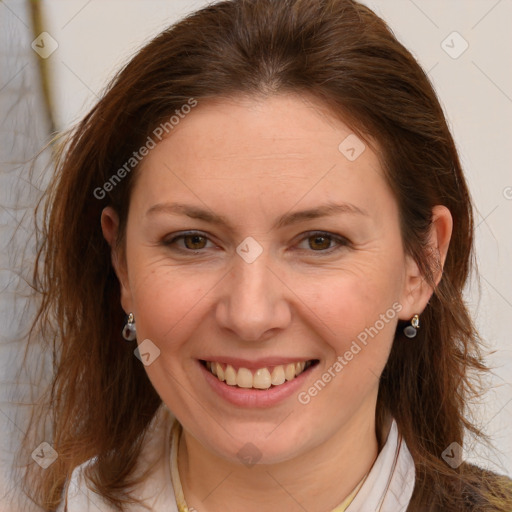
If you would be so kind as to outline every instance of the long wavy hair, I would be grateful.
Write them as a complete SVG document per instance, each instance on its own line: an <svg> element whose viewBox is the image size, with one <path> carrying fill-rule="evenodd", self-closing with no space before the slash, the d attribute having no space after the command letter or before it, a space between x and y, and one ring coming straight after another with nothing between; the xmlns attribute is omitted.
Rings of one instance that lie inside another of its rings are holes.
<svg viewBox="0 0 512 512"><path fill-rule="evenodd" d="M379 142L381 163L399 207L404 249L413 256L434 292L422 316L422 326L413 345L397 330L389 358L380 380L376 419L379 428L387 411L395 418L416 463L416 484L409 511L452 511L467 510L511 512L512 491L507 479L465 463L453 469L440 456L453 441L463 445L465 430L480 439L488 440L468 415L467 405L483 391L481 375L486 371L480 339L464 303L462 291L474 262L472 203L454 142L430 80L408 50L399 43L386 23L366 7L352 0L227 0L203 8L164 31L140 50L112 81L96 105L58 146L55 175L38 210L44 207L33 283L42 301L31 330L31 339L42 339L54 356L54 379L33 413L33 431L45 423L59 457L46 471L26 472L33 500L54 511L74 467L93 457L97 457L88 474L100 495L118 510L135 500L127 490L141 478L133 473L149 425L162 402L129 345L123 342L120 331L126 317L120 305L120 286L111 262L111 249L103 237L99 220L104 206L112 205L121 219L118 246L122 252L131 191L139 169L137 165L99 198L98 192L162 123L193 98L198 101L241 94L262 96L289 92L314 96L342 119L369 145L372 137ZM453 216L453 234L439 286L434 285L435 262L427 250L432 207L445 204Z"/></svg>

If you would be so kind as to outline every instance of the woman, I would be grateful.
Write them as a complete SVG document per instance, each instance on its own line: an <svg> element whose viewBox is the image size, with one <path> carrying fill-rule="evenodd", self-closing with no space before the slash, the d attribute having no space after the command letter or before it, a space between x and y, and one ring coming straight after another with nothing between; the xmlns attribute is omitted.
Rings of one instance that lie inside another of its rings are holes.
<svg viewBox="0 0 512 512"><path fill-rule="evenodd" d="M435 93L420 66L374 12L352 0L234 0L208 6L160 34L133 58L62 147L48 205L46 238L39 255L45 262L38 283L45 294L35 326L54 325L57 369L48 403L53 415L53 447L58 457L41 473L28 477L36 498L47 510L196 510L200 512L263 511L511 511L511 480L465 463L461 453L464 430L483 436L465 415L466 404L478 392L469 372L485 370L477 334L461 297L472 255L473 222L470 198L454 143Z"/></svg>

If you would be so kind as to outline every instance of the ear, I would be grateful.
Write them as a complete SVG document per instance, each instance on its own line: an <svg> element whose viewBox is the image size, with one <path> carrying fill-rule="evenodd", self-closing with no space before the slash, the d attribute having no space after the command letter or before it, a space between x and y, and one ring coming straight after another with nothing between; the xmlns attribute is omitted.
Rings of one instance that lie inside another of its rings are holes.
<svg viewBox="0 0 512 512"><path fill-rule="evenodd" d="M440 282L444 266L452 233L453 223L452 217L450 211L444 206L438 205L432 209L432 221L429 236L428 251L430 255L434 276L434 280L436 285ZM427 282L411 255L406 255L406 273L403 292L401 301L403 308L400 313L400 318L404 320L409 320L416 314L420 314L425 308L433 292L433 288Z"/></svg>
<svg viewBox="0 0 512 512"><path fill-rule="evenodd" d="M125 258L120 252L116 242L118 237L119 221L117 213L112 207L108 206L103 209L101 216L101 226L104 237L111 248L111 259L113 267L120 283L121 297L121 304L125 312L129 312L132 310L131 305L131 297L130 288L128 282L126 262Z"/></svg>

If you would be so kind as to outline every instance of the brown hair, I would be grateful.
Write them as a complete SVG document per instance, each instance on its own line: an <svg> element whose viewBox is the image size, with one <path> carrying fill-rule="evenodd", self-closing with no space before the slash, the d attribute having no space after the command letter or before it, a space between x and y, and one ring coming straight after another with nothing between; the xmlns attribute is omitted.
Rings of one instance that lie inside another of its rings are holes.
<svg viewBox="0 0 512 512"><path fill-rule="evenodd" d="M58 504L61 491L73 468L92 457L98 457L90 475L99 493L116 508L132 500L127 490L135 481L133 471L147 428L161 402L131 346L122 341L120 331L124 321L118 281L111 263L110 248L101 233L100 218L103 207L112 205L120 216L119 248L123 247L123 237L136 167L99 200L94 195L146 140L153 130L192 98L198 101L237 94L264 95L291 92L317 97L368 143L371 136L379 142L382 165L399 206L402 234L406 250L413 255L435 292L422 315L422 325L414 344L407 342L398 328L388 362L381 377L376 418L379 426L386 410L392 412L416 462L416 486L409 510L444 510L511 511L512 491L506 480L465 463L453 469L440 456L453 441L462 445L465 429L485 440L484 434L467 418L466 405L482 391L477 375L486 370L479 346L480 341L461 295L472 264L473 230L472 205L456 149L442 110L428 77L383 21L368 8L352 0L233 0L213 4L191 15L151 40L116 76L101 99L60 147L56 170L44 211L46 220L35 273L35 284L43 299L35 323L55 353L55 377L45 405L51 412L53 445L60 457L36 481L35 499L52 511ZM454 219L453 233L440 284L434 285L434 261L426 249L433 206L446 205Z"/></svg>

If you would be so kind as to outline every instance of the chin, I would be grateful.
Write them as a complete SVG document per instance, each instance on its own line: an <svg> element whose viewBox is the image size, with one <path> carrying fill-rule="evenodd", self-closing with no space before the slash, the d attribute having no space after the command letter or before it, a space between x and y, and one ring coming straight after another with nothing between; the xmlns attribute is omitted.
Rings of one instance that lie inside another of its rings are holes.
<svg viewBox="0 0 512 512"><path fill-rule="evenodd" d="M275 464L285 462L298 456L305 448L304 428L298 425L293 426L296 432L290 432L289 425L282 425L283 431L278 433L279 427L277 423L251 424L246 422L242 425L232 426L226 425L226 431L222 430L223 435L222 439L205 439L201 442L217 455L231 462L244 464L249 467L255 464Z"/></svg>

